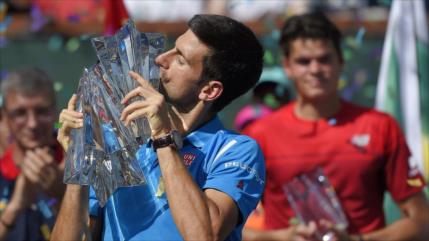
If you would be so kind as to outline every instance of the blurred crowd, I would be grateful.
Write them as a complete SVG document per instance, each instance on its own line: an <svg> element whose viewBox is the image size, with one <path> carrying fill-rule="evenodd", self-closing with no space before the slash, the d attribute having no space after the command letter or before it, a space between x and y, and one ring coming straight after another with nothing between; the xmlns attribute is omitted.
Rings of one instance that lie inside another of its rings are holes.
<svg viewBox="0 0 429 241"><path fill-rule="evenodd" d="M172 0L165 1L151 0L138 1L134 0L86 0L64 1L40 0L3 0L0 4L0 35L15 36L41 31L59 32L68 36L76 36L82 34L98 34L111 31L111 26L120 26L122 20L128 16L139 22L147 23L164 22L183 22L196 13L214 13L227 15L245 22L257 21L268 17L272 18L279 17L283 19L288 16L313 10L318 9L346 20L386 20L391 0L352 0L348 1L334 0L296 1L271 0L267 1L259 0Z"/></svg>

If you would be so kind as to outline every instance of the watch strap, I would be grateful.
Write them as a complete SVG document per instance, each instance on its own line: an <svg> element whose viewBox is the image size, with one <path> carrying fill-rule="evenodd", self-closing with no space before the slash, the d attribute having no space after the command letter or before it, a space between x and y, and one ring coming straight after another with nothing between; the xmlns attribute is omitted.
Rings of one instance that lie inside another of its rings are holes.
<svg viewBox="0 0 429 241"><path fill-rule="evenodd" d="M160 148L169 146L173 144L173 145L175 144L173 139L171 133L168 134L164 136L153 140L153 146L154 150L158 150L156 149Z"/></svg>

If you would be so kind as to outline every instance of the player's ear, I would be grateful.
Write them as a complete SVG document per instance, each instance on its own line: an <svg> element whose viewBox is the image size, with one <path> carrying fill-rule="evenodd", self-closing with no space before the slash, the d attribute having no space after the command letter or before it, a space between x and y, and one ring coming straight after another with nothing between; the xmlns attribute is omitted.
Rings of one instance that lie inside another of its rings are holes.
<svg viewBox="0 0 429 241"><path fill-rule="evenodd" d="M220 81L214 80L210 80L205 84L201 90L199 95L199 99L205 101L213 101L220 97L223 91L223 85Z"/></svg>

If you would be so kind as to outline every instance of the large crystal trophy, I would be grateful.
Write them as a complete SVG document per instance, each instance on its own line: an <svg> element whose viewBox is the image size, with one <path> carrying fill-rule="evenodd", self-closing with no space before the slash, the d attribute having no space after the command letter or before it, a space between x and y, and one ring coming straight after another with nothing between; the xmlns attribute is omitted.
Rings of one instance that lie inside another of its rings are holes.
<svg viewBox="0 0 429 241"><path fill-rule="evenodd" d="M284 185L284 190L290 204L295 214L301 223L308 224L313 220L317 225L316 239L319 240L328 241L332 239L334 234L324 226L320 225L320 221L324 220L334 225L334 227L340 230L344 230L348 227L348 222L335 193L335 191L327 178L323 173L322 168L317 168L312 172L300 175Z"/></svg>
<svg viewBox="0 0 429 241"><path fill-rule="evenodd" d="M97 37L92 39L93 46L97 53L98 61L94 66L84 70L77 89L77 110L83 113L84 124L83 128L71 130L71 141L67 152L64 182L72 184L89 185L93 188L100 205L104 206L108 199L118 187L125 187L139 185L148 185L151 180L144 177L151 175L145 172L146 168L141 167L136 158L136 153L140 145L145 143L150 137L150 127L146 119L143 118L133 121L127 128L120 119L121 113L125 106L120 103L124 96L138 86L137 82L128 75L129 71L137 72L152 84L157 89L159 85L159 68L155 63L155 58L164 50L164 36L159 33L141 33L137 31L133 22L129 20L114 36L106 37ZM155 200L155 193L147 195ZM137 101L143 97L138 97L130 101ZM154 192L152 187L146 190Z"/></svg>

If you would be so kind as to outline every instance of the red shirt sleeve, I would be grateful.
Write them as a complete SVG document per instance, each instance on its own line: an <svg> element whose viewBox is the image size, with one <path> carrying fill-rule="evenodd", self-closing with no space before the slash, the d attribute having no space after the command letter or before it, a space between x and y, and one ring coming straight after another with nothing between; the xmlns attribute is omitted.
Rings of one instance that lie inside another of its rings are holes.
<svg viewBox="0 0 429 241"><path fill-rule="evenodd" d="M386 129L387 140L386 147L385 181L387 186L387 188L396 202L400 202L417 193L422 191L425 185L424 179L416 165L412 165L413 162L411 161L413 157L408 147L404 136L399 126L395 120L389 116L387 120Z"/></svg>

